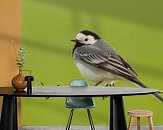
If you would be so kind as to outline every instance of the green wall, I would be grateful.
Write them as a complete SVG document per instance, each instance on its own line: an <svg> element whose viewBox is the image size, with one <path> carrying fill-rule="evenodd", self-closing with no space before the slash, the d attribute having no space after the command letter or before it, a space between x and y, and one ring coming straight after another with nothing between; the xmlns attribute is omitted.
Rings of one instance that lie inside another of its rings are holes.
<svg viewBox="0 0 163 130"><path fill-rule="evenodd" d="M73 45L70 41L81 29L89 29L95 31L104 39L110 42L113 47L132 65L140 76L139 77L144 83L152 88L163 89L163 61L162 57L163 53L163 19L162 15L163 11L162 4L163 6L163 0L104 0L102 1L88 0L22 0L22 43L25 44L27 53L25 62L24 69L31 69L35 78L34 85L37 86L41 86L42 81L46 86L65 85L69 85L70 80L75 79L82 79L81 76L73 62L71 53ZM29 99L23 98L23 124L34 125L66 125L68 118L69 110L64 108L65 98L50 98L48 101L43 98L33 98ZM152 96L148 95L144 96L139 96L125 97L124 99L125 103L126 115L128 110L135 109L148 109L154 111L154 125L163 125L163 111L162 113L163 104ZM95 124L100 125L108 124L109 102L109 97L104 101L100 98L95 98L96 106L92 111ZM72 124L88 124L87 116L85 111L80 112L76 111ZM116 86L134 86L132 83L118 82ZM143 124L148 121L143 120ZM91 82L90 85L94 85Z"/></svg>

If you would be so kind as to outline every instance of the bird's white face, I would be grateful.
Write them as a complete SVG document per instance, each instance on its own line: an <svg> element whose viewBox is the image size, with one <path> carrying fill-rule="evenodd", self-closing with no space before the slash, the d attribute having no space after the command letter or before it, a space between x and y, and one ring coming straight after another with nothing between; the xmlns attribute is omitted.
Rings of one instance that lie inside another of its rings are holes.
<svg viewBox="0 0 163 130"><path fill-rule="evenodd" d="M97 41L94 37L90 35L86 35L82 33L78 33L76 37L76 40L78 40L78 42L84 44L89 44L87 45L93 44Z"/></svg>

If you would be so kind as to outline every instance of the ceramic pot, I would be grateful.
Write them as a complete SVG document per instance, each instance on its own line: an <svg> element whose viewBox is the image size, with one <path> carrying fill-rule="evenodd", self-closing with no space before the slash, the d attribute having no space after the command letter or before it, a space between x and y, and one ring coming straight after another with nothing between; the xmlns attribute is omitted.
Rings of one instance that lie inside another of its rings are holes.
<svg viewBox="0 0 163 130"><path fill-rule="evenodd" d="M24 76L20 71L19 74L17 74L14 78L13 76L12 82L12 86L18 91L24 91L24 90L27 86L27 82L25 81Z"/></svg>

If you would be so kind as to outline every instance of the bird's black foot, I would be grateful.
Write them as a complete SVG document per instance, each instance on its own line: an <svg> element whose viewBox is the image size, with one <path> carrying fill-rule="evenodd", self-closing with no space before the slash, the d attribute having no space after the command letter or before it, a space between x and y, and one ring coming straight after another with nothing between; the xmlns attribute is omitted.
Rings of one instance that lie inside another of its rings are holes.
<svg viewBox="0 0 163 130"><path fill-rule="evenodd" d="M115 86L113 82L111 85L110 83L110 87L114 87Z"/></svg>
<svg viewBox="0 0 163 130"><path fill-rule="evenodd" d="M108 96L102 96L102 100L105 100L107 97Z"/></svg>
<svg viewBox="0 0 163 130"><path fill-rule="evenodd" d="M104 85L107 87L111 85L109 84Z"/></svg>
<svg viewBox="0 0 163 130"><path fill-rule="evenodd" d="M107 97L108 96L102 96L102 100L105 100ZM111 85L112 84L106 84L105 87L107 87Z"/></svg>
<svg viewBox="0 0 163 130"><path fill-rule="evenodd" d="M98 82L93 86L98 86L99 84L103 82L104 81L100 81Z"/></svg>
<svg viewBox="0 0 163 130"><path fill-rule="evenodd" d="M104 86L109 87L107 86L114 87L115 86L114 83L112 84L107 84ZM105 100L107 97L108 96L102 96L102 100Z"/></svg>

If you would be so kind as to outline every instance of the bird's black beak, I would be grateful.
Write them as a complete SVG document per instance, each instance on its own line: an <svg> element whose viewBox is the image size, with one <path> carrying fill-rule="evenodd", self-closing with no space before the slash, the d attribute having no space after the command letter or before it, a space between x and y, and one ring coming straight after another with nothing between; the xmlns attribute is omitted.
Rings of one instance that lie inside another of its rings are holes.
<svg viewBox="0 0 163 130"><path fill-rule="evenodd" d="M70 41L74 42L78 42L78 40L77 39L73 39Z"/></svg>

